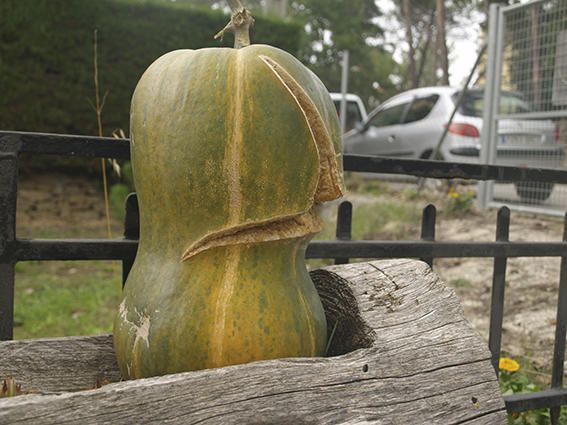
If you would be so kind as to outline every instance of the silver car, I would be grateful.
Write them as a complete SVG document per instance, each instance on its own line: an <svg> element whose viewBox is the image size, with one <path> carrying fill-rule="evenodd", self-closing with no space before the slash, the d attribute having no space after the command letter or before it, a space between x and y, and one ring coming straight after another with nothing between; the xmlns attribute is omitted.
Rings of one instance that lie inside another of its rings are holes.
<svg viewBox="0 0 567 425"><path fill-rule="evenodd" d="M346 93L346 125L345 132L353 129L357 125L367 120L368 116L366 109L363 102L358 95ZM340 118L340 109L342 97L343 97L341 93L330 93L331 98L334 102L337 113Z"/></svg>
<svg viewBox="0 0 567 425"><path fill-rule="evenodd" d="M344 136L344 153L387 156L406 158L429 158L438 143L459 96L459 90L451 87L427 87L407 91L392 97L370 113L368 119ZM507 165L552 168L563 164L564 150L560 143L559 127L549 120L500 120L498 129L497 164ZM448 133L439 153L438 159L456 162L474 163L479 161L481 140L483 105L483 91L479 89L472 89L467 91L461 105L448 129ZM516 190L520 198L541 201L547 199L551 193L553 187L552 183L538 183L524 182L516 184ZM505 92L501 94L500 112L505 114L530 112L530 106L517 93Z"/></svg>

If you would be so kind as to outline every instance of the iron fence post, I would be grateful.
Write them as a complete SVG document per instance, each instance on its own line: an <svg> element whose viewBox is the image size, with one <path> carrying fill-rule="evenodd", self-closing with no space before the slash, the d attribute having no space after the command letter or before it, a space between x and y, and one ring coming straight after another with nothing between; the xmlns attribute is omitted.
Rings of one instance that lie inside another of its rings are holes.
<svg viewBox="0 0 567 425"><path fill-rule="evenodd" d="M429 204L422 210L421 233L421 240L426 241L435 241L436 212L436 208L433 204ZM421 260L425 262L433 269L433 257L423 257Z"/></svg>
<svg viewBox="0 0 567 425"><path fill-rule="evenodd" d="M556 320L555 339L553 359L552 370L551 389L561 389L563 386L564 365L565 353L566 331L567 327L567 256L561 256L560 277L557 310ZM550 409L551 424L555 425L559 424L560 412L561 407L554 407ZM564 220L563 242L567 242L567 213Z"/></svg>
<svg viewBox="0 0 567 425"><path fill-rule="evenodd" d="M336 227L336 239L341 240L351 240L352 236L352 203L348 201L343 201L338 207ZM345 264L349 263L349 258L335 258L335 264Z"/></svg>
<svg viewBox="0 0 567 425"><path fill-rule="evenodd" d="M130 193L125 202L124 236L125 240L135 240L139 239L139 212L138 201L136 193ZM125 258L122 261L122 287L125 283L134 261L135 255L134 256Z"/></svg>
<svg viewBox="0 0 567 425"><path fill-rule="evenodd" d="M0 340L13 340L14 307L14 297L15 259L10 248L14 246L16 235L16 210L17 188L17 150L11 150L4 145L0 145Z"/></svg>
<svg viewBox="0 0 567 425"><path fill-rule="evenodd" d="M503 321L504 300L506 279L507 257L503 256L494 258L493 278L491 302L490 327L489 332L489 347L492 354L492 363L497 375L499 374L499 363L501 348L502 327ZM505 242L509 241L510 210L506 206L499 209L497 218L496 239L497 242Z"/></svg>

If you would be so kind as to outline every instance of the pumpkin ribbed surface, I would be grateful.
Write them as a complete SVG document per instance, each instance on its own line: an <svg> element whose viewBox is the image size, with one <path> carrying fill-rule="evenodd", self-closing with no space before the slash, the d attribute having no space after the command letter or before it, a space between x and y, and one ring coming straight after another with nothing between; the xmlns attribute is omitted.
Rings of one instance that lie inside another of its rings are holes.
<svg viewBox="0 0 567 425"><path fill-rule="evenodd" d="M149 66L134 92L131 113L132 162L140 209L140 241L137 256L124 289L124 298L115 322L114 343L123 376L134 378L282 357L322 355L326 344L326 325L321 303L305 268L304 253L307 242L322 226L314 208L316 203L336 198L342 194L340 134L336 112L323 84L291 55L269 46L255 45L240 49L179 50L165 55Z"/></svg>

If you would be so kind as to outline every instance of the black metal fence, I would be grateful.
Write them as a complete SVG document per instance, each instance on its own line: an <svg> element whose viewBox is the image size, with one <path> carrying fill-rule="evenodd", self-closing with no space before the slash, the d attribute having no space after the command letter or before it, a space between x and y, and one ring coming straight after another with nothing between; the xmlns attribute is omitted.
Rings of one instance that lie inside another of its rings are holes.
<svg viewBox="0 0 567 425"><path fill-rule="evenodd" d="M444 242L435 240L436 210L433 205L426 206L422 213L421 240L403 241L351 241L352 204L343 201L338 210L336 239L331 241L312 241L307 250L306 258L333 258L337 264L346 263L351 258L420 258L432 266L433 258L468 257L485 257L494 258L489 344L492 355L492 362L497 372L501 343L507 259L511 257L561 257L555 343L552 365L552 381L550 390L504 397L508 412L519 412L539 408L550 408L552 424L558 424L560 406L567 405L567 389L563 388L566 331L567 325L567 218L562 242L511 242L508 237L509 233L510 211L504 206L498 213L495 241L477 242ZM132 195L127 199L124 239L119 240L99 239L28 240L18 239L16 235L16 210L19 153L52 154L72 156L129 159L129 141L107 138L30 133L0 132L0 340L13 339L14 276L16 262L32 260L119 260L123 262L123 280L127 276L136 253L138 234L138 212L136 196ZM478 180L511 181L527 181L567 183L567 171L450 163L436 161L408 160L348 155L344 157L345 171L397 174L446 179L454 178Z"/></svg>

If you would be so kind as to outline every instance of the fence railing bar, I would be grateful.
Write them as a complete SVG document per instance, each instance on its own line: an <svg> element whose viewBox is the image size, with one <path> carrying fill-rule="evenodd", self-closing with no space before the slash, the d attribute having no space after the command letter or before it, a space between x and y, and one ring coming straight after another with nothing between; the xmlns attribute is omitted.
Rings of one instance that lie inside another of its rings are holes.
<svg viewBox="0 0 567 425"><path fill-rule="evenodd" d="M550 181L560 184L567 184L567 171L557 169L527 168L507 166L464 163L452 163L441 161L428 161L424 160L366 156L346 154L343 159L345 171L369 172L390 174L413 175L419 177L440 178L445 179L456 178L477 180L512 181L535 181L539 182ZM118 139L101 137L0 131L0 145L8 143L15 144L20 152L95 157L105 157L121 159L130 159L129 139Z"/></svg>
<svg viewBox="0 0 567 425"><path fill-rule="evenodd" d="M429 204L422 210L421 233L421 241L435 241L436 212L436 208L433 204ZM421 257L422 261L426 262L432 269L433 265L433 257L427 256L429 257Z"/></svg>
<svg viewBox="0 0 567 425"><path fill-rule="evenodd" d="M508 13L517 9L526 8L526 6L531 7L535 6L537 4L545 2L547 0L531 0L528 5L524 2L518 3L502 7L503 13Z"/></svg>
<svg viewBox="0 0 567 425"><path fill-rule="evenodd" d="M106 157L120 159L130 159L130 154L129 139L120 139L104 137L83 136L54 134L32 133L18 132L4 132L0 131L0 144L9 142L17 147L19 152L23 152L39 154L50 154L85 157Z"/></svg>
<svg viewBox="0 0 567 425"><path fill-rule="evenodd" d="M348 201L344 201L339 205L337 214L336 231L336 239L339 240L347 240L347 241L352 239L352 203ZM335 258L335 264L345 264L349 263L349 258L343 257Z"/></svg>
<svg viewBox="0 0 567 425"><path fill-rule="evenodd" d="M508 119L519 120L542 120L558 118L567 118L567 111L563 110L550 110L552 111L528 112L524 113L504 114L498 114L496 117L497 120L504 120Z"/></svg>
<svg viewBox="0 0 567 425"><path fill-rule="evenodd" d="M17 240L15 243L15 261L22 261L42 260L51 261L97 260L121 260L135 256L138 244L138 240L132 240L84 239L49 239L47 240L35 239L33 240Z"/></svg>
<svg viewBox="0 0 567 425"><path fill-rule="evenodd" d="M562 405L567 405L567 389L551 389L542 391L527 393L521 393L505 396L504 397L506 408L509 413L517 412L517 413L530 410L543 408L558 407Z"/></svg>
<svg viewBox="0 0 567 425"><path fill-rule="evenodd" d="M554 182L558 184L567 184L567 171L556 169L534 168L527 168L479 164L454 163L439 161L378 157L355 155L344 155L344 171L370 172L379 173L410 175L421 177L448 179L456 178L478 180L491 180L505 182L519 181Z"/></svg>
<svg viewBox="0 0 567 425"><path fill-rule="evenodd" d="M340 258L344 257L362 259L393 258L421 258L425 257L440 258L483 258L506 257L550 257L567 256L567 243L559 242L469 242L447 241L347 241L336 240L332 241L312 241L307 248L306 258ZM122 260L126 257L134 255L137 248L137 240L79 239L35 239L33 240L17 240L14 244L15 248L11 250L15 261L47 260Z"/></svg>
<svg viewBox="0 0 567 425"><path fill-rule="evenodd" d="M567 244L562 242L469 242L447 241L416 241L313 241L307 248L307 258L334 258L338 256L347 256L352 259L399 258L421 258L425 257L440 258L483 258L506 257L552 257L567 255Z"/></svg>
<svg viewBox="0 0 567 425"><path fill-rule="evenodd" d="M561 259L559 287L556 321L554 351L553 356L551 386L552 389L562 388L563 384L564 365L565 357L565 349L567 322L567 256L563 256ZM560 411L559 407L550 408L550 413L552 425L559 424ZM567 241L567 213L564 220L563 241Z"/></svg>
<svg viewBox="0 0 567 425"><path fill-rule="evenodd" d="M499 374L499 363L501 348L501 343L503 319L504 302L506 279L507 257L497 257L494 260L490 315L489 338L489 348L492 354L492 364L497 375ZM510 211L506 206L499 209L497 217L496 241L501 242L507 242L509 238Z"/></svg>
<svg viewBox="0 0 567 425"><path fill-rule="evenodd" d="M0 259L0 340L9 340L13 338L14 300L15 268L15 261L9 257L9 250L16 238L16 208L18 169L17 160L17 156L15 152L7 151L3 151L0 160L0 258L4 256L4 259Z"/></svg>

